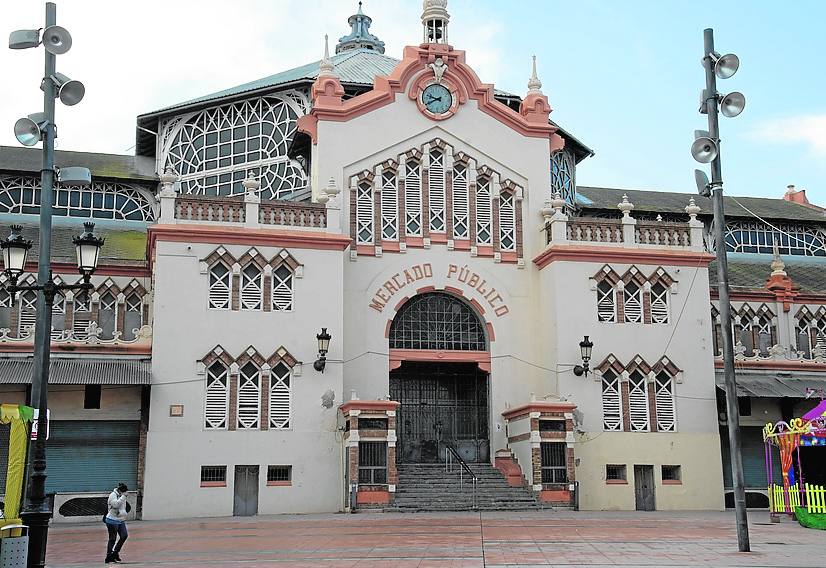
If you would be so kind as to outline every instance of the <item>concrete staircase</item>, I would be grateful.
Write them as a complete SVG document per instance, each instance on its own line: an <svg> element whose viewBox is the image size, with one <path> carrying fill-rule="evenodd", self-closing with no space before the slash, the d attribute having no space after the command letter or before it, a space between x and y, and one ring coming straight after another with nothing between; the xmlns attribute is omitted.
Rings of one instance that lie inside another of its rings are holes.
<svg viewBox="0 0 826 568"><path fill-rule="evenodd" d="M454 472L446 473L444 464L398 464L398 483L396 488L394 505L385 510L396 511L452 511L471 510L473 506L473 486L465 472L463 487L460 487L459 466L454 467ZM502 473L491 465L486 463L471 463L470 467L478 479L476 491L476 507L481 510L522 510L540 508L530 490L520 487L509 487Z"/></svg>

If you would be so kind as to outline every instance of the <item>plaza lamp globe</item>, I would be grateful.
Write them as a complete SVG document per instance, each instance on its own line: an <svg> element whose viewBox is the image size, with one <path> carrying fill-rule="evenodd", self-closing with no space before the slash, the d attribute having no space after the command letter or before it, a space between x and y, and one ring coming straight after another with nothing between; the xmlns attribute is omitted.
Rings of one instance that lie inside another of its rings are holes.
<svg viewBox="0 0 826 568"><path fill-rule="evenodd" d="M22 227L19 225L13 225L9 236L0 243L0 248L2 248L3 266L5 272L13 282L23 273L26 262L28 252L32 245L32 241L26 239L21 235Z"/></svg>
<svg viewBox="0 0 826 568"><path fill-rule="evenodd" d="M593 347L593 342L589 340L589 336L584 336L584 339L579 344L581 350L581 354L582 360L586 363L590 361Z"/></svg>
<svg viewBox="0 0 826 568"><path fill-rule="evenodd" d="M104 243L104 239L96 235L94 232L95 223L87 221L84 225L85 232L73 239L73 243L76 247L78 269L85 279L88 279L96 269L98 262L100 250Z"/></svg>

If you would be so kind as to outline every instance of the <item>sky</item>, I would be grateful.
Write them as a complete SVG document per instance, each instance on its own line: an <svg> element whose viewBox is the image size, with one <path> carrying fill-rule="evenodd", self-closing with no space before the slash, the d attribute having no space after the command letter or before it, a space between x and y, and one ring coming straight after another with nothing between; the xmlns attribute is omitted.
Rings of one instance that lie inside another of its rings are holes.
<svg viewBox="0 0 826 568"><path fill-rule="evenodd" d="M695 129L706 129L706 118L697 112L704 77L701 63L704 27L714 28L717 52L738 54L741 64L738 74L717 84L720 92L742 91L746 98L746 109L738 118L721 118L722 164L726 193L780 198L790 183L807 191L810 201L826 207L826 74L824 70L826 1L804 0L780 4L764 0L736 0L702 8L700 3L671 0L449 0L451 45L467 52L467 60L483 81L524 96L532 54L537 56L538 72L553 109L552 118L596 152L577 167L578 185L694 192L693 170L698 166L688 153ZM134 154L135 116L320 59L325 33L334 41L350 31L346 21L358 6L356 0L63 0L58 2L58 22L73 34L73 49L58 57L57 70L86 84L86 98L73 108L57 104L58 149ZM0 49L0 145L17 145L11 129L16 119L41 109L42 49L16 50ZM400 58L403 46L419 42L421 35L421 0L365 0L364 10L373 20L371 31L386 43L386 54ZM3 0L0 4L0 34L42 26L45 4L40 0Z"/></svg>

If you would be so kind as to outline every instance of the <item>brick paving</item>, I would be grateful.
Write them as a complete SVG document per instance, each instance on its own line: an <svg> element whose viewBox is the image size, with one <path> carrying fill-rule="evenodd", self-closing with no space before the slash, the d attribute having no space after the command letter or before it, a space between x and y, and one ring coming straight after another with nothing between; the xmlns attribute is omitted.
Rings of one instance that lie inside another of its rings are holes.
<svg viewBox="0 0 826 568"><path fill-rule="evenodd" d="M247 518L201 519L133 522L129 524L130 536L122 554L126 566L141 568L164 566L175 568L265 567L386 568L438 568L528 566L681 566L826 567L826 532L805 529L790 520L770 526L766 512L750 513L751 554L737 553L733 514L718 512L687 513L583 512L545 510L525 512L385 514L380 513L266 516ZM91 525L52 525L47 566L80 568L104 566L106 532L102 522Z"/></svg>

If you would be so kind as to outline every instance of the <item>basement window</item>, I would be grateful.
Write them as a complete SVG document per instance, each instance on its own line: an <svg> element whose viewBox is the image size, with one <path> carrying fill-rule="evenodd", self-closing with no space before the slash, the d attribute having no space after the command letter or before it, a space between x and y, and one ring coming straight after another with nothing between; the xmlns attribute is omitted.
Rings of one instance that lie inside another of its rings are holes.
<svg viewBox="0 0 826 568"><path fill-rule="evenodd" d="M84 390L84 409L100 409L101 399L101 385L85 385Z"/></svg>
<svg viewBox="0 0 826 568"><path fill-rule="evenodd" d="M662 480L664 484L681 484L681 465L662 465Z"/></svg>
<svg viewBox="0 0 826 568"><path fill-rule="evenodd" d="M221 465L219 466L201 466L201 476L200 483L201 487L222 487L226 486L226 477L227 465Z"/></svg>
<svg viewBox="0 0 826 568"><path fill-rule="evenodd" d="M606 483L611 484L623 484L627 483L627 469L625 464L606 464Z"/></svg>
<svg viewBox="0 0 826 568"><path fill-rule="evenodd" d="M274 486L287 486L291 485L291 480L292 466L288 465L269 465L267 471L267 485Z"/></svg>

